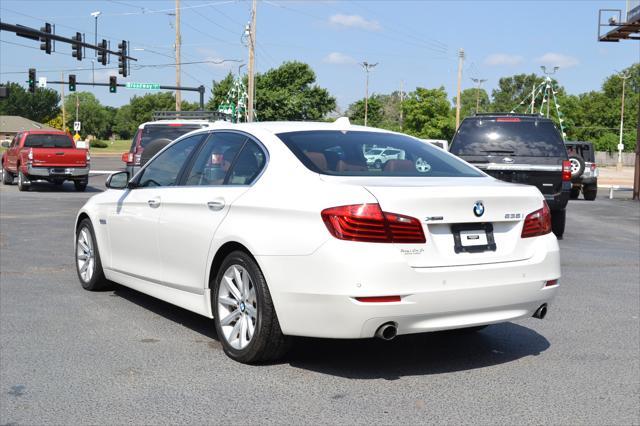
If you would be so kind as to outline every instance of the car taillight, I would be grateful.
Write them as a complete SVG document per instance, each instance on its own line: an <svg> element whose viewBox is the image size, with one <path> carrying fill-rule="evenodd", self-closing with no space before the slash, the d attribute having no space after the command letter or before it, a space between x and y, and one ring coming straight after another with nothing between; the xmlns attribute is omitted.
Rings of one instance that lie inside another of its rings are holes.
<svg viewBox="0 0 640 426"><path fill-rule="evenodd" d="M383 212L378 204L358 204L329 208L322 211L321 216L328 230L334 237L343 240L366 242L393 243L425 243L426 239L420 221L415 218L394 213Z"/></svg>
<svg viewBox="0 0 640 426"><path fill-rule="evenodd" d="M133 153L127 152L126 152L121 155L121 160L126 163L130 163L133 162Z"/></svg>
<svg viewBox="0 0 640 426"><path fill-rule="evenodd" d="M596 164L597 163L591 163L590 167L591 171L595 171L596 167L597 167Z"/></svg>
<svg viewBox="0 0 640 426"><path fill-rule="evenodd" d="M524 221L521 237L524 238L539 236L547 234L551 232L551 214L546 202L543 202L543 208L542 208L527 215Z"/></svg>
<svg viewBox="0 0 640 426"><path fill-rule="evenodd" d="M31 147L28 152L28 153L27 157L29 161L33 160L33 151Z"/></svg>
<svg viewBox="0 0 640 426"><path fill-rule="evenodd" d="M562 181L570 181L571 179L571 162L568 160L563 160L562 165Z"/></svg>

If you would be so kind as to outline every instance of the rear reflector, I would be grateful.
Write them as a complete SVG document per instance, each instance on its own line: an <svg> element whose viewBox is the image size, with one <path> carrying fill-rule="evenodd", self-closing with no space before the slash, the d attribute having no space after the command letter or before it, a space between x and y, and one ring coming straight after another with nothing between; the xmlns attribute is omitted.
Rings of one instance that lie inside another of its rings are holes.
<svg viewBox="0 0 640 426"><path fill-rule="evenodd" d="M570 181L571 179L571 162L568 160L563 160L562 165L562 181Z"/></svg>
<svg viewBox="0 0 640 426"><path fill-rule="evenodd" d="M521 121L520 118L512 117L505 117L501 118L497 118L496 121L497 122L519 122Z"/></svg>
<svg viewBox="0 0 640 426"><path fill-rule="evenodd" d="M356 297L356 300L360 302L367 303L381 303L396 302L400 302L402 298L398 295L399 296L387 296L365 297Z"/></svg>
<svg viewBox="0 0 640 426"><path fill-rule="evenodd" d="M330 233L337 239L364 242L395 243L425 243L426 239L420 221L412 217L391 213L383 212L378 204L359 204L335 207L326 209L321 212L322 219Z"/></svg>
<svg viewBox="0 0 640 426"><path fill-rule="evenodd" d="M524 238L539 236L547 234L551 232L551 214L546 202L543 202L543 208L533 212L526 216L522 230L521 237Z"/></svg>
<svg viewBox="0 0 640 426"><path fill-rule="evenodd" d="M558 280L556 279L552 280L550 280L546 282L545 287L557 285L558 284Z"/></svg>

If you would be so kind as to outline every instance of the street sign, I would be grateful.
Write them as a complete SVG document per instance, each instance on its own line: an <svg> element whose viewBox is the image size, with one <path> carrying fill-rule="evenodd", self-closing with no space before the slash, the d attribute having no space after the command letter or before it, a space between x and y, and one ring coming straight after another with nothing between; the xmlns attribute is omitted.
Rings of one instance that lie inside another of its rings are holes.
<svg viewBox="0 0 640 426"><path fill-rule="evenodd" d="M46 88L47 84L47 78L45 77L39 77L38 86L40 88Z"/></svg>
<svg viewBox="0 0 640 426"><path fill-rule="evenodd" d="M621 151L624 149L624 145L622 144L618 144L617 147L618 150Z"/></svg>
<svg viewBox="0 0 640 426"><path fill-rule="evenodd" d="M79 121L75 121L73 127L76 132L81 130L81 122Z"/></svg>
<svg viewBox="0 0 640 426"><path fill-rule="evenodd" d="M128 82L125 84L125 88L130 89L154 90L160 90L160 84L158 83L144 83L132 82Z"/></svg>
<svg viewBox="0 0 640 426"><path fill-rule="evenodd" d="M76 141L76 142L81 138L79 134L77 133L75 133L73 137L74 141Z"/></svg>

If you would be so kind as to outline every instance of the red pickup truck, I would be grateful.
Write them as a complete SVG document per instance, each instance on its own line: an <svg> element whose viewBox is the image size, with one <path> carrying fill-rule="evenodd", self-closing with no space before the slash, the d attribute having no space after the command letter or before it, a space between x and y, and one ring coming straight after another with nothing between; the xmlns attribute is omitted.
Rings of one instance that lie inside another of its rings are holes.
<svg viewBox="0 0 640 426"><path fill-rule="evenodd" d="M2 155L2 178L3 184L8 185L12 184L15 176L18 176L18 187L20 191L28 190L32 181L43 180L60 185L66 180L74 181L76 191L85 191L88 181L90 166L90 155L88 150L77 148L71 136L67 132L59 131L40 130L42 131L25 131L17 134L8 146L3 141L3 146L8 148Z"/></svg>

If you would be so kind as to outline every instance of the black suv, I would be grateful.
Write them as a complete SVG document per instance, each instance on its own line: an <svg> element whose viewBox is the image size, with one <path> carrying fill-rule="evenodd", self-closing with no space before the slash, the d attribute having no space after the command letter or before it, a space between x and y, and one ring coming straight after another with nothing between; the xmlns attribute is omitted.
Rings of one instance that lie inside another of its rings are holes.
<svg viewBox="0 0 640 426"><path fill-rule="evenodd" d="M565 144L571 165L571 180L572 184L571 195L571 199L578 199L581 190L585 199L592 201L596 199L597 193L597 184L598 170L595 161L595 154L593 144L589 142L577 141L567 141Z"/></svg>
<svg viewBox="0 0 640 426"><path fill-rule="evenodd" d="M450 152L479 168L498 179L509 182L535 185L543 194L552 214L552 229L557 238L562 238L565 227L567 203L570 197L571 183L570 164L562 137L552 121L539 115L493 113L478 115L464 119L451 142Z"/></svg>

